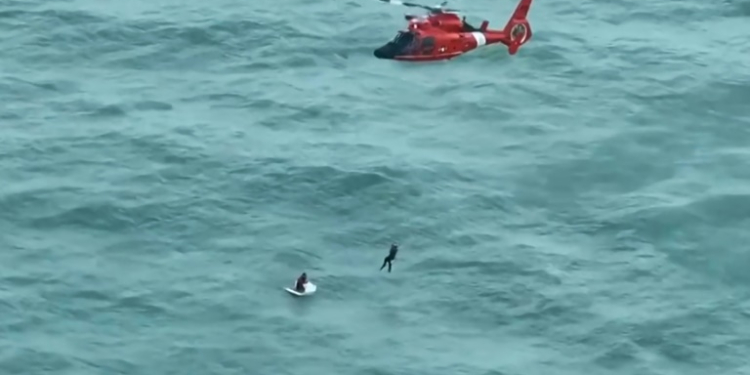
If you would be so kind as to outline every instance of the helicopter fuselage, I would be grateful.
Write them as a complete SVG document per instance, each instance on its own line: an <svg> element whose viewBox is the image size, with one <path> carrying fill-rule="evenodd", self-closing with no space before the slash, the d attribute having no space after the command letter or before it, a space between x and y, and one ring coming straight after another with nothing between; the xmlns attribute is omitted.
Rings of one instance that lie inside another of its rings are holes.
<svg viewBox="0 0 750 375"><path fill-rule="evenodd" d="M508 46L510 54L515 54L519 47L531 38L531 31L526 16L532 0L520 0L517 9L504 29L500 30L488 30L488 21L484 20L479 28L469 25L455 13L449 12L434 13L426 16L406 16L408 23L407 28L399 32L395 38L374 51L374 56L381 59L386 59L406 61L431 61L451 59L483 46L501 43Z"/></svg>
<svg viewBox="0 0 750 375"><path fill-rule="evenodd" d="M448 13L441 13L424 17L406 16L409 22L408 27L404 30L400 31L396 38L373 52L375 56L382 59L387 59L411 61L426 61L450 59L487 44L487 36L483 33L462 21L456 14Z"/></svg>

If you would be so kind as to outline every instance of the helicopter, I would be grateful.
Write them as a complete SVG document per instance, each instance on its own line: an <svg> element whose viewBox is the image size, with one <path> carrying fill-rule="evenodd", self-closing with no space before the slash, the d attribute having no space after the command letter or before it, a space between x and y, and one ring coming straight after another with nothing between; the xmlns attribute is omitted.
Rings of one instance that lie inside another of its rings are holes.
<svg viewBox="0 0 750 375"><path fill-rule="evenodd" d="M520 0L514 12L505 27L501 30L494 30L488 29L489 22L485 19L478 29L466 22L465 17L459 18L458 10L446 8L447 0L436 6L428 6L410 2L404 2L396 0L379 0L385 3L425 9L428 13L424 15L405 15L408 25L406 29L398 32L394 39L374 50L373 54L376 58L394 60L416 62L444 60L451 59L481 47L498 43L506 45L510 55L515 55L521 46L531 40L532 32L527 17L532 0Z"/></svg>

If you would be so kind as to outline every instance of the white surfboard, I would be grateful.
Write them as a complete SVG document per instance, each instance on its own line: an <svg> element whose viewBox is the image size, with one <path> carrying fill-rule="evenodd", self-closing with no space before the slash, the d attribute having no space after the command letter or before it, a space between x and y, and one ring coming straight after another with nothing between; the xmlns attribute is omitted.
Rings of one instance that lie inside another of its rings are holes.
<svg viewBox="0 0 750 375"><path fill-rule="evenodd" d="M316 285L308 281L308 282L304 284L305 290L303 293L301 293L297 291L293 288L284 288L285 290L291 294L298 296L306 296L315 293L316 289Z"/></svg>

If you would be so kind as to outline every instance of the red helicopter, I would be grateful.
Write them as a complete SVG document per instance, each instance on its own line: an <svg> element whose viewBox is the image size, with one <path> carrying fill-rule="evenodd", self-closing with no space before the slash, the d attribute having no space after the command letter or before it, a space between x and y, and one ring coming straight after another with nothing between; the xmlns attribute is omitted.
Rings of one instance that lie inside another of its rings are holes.
<svg viewBox="0 0 750 375"><path fill-rule="evenodd" d="M501 43L507 46L510 54L514 55L520 47L531 39L532 33L527 17L532 0L520 0L510 20L502 30L494 30L488 29L488 20L483 21L478 29L466 23L465 17L461 18L457 15L457 10L444 8L448 1L436 6L429 6L408 2L403 2L396 0L379 0L391 4L426 9L430 14L420 16L406 15L405 19L409 22L406 30L400 31L394 39L374 51L374 56L380 59L386 59L417 62L426 61L447 60L458 56L482 46Z"/></svg>

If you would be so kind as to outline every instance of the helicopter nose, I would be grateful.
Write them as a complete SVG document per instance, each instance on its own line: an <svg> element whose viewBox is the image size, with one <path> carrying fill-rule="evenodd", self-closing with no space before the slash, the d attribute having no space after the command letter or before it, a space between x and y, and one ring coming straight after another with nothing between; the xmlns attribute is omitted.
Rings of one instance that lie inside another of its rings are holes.
<svg viewBox="0 0 750 375"><path fill-rule="evenodd" d="M383 59L391 59L395 56L394 55L389 47L388 49L386 46L384 46L377 49L375 49L373 53L376 58Z"/></svg>
<svg viewBox="0 0 750 375"><path fill-rule="evenodd" d="M381 48L379 48L375 50L374 51L373 53L375 57L379 59L383 59L387 57L385 55Z"/></svg>

